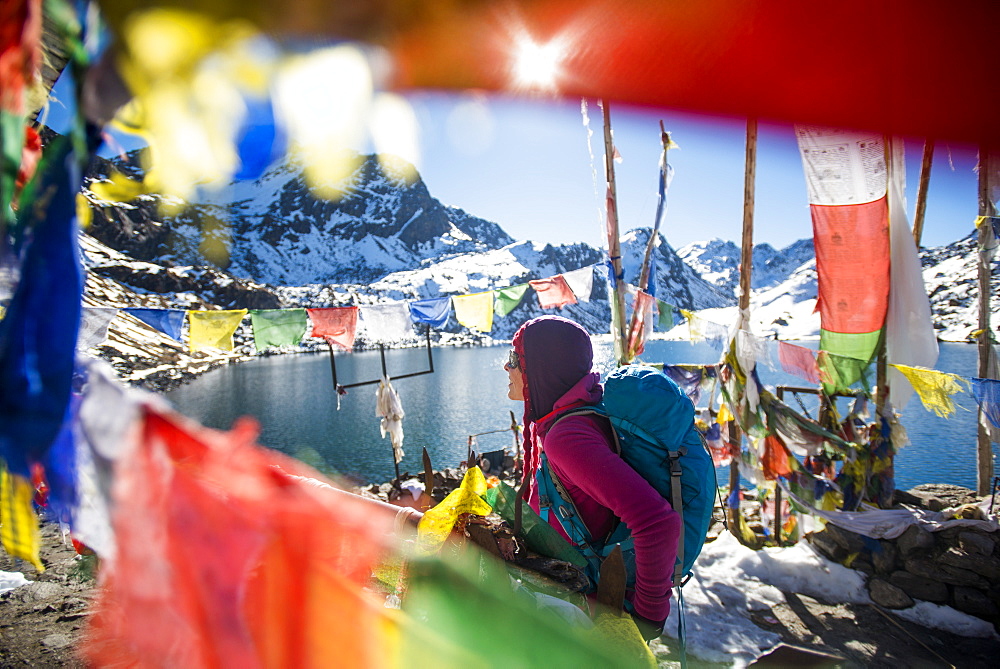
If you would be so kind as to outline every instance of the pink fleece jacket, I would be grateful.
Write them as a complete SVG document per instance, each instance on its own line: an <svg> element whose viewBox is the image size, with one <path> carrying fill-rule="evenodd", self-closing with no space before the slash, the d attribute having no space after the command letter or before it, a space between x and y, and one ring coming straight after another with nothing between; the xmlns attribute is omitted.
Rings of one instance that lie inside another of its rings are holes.
<svg viewBox="0 0 1000 669"><path fill-rule="evenodd" d="M620 518L632 530L636 559L636 582L631 600L637 614L654 621L665 620L669 612L671 581L681 527L680 517L657 491L614 452L610 425L605 419L594 416L570 416L551 426L556 415L551 415L535 426L552 470L567 489L592 537L606 536L613 527L615 517ZM595 372L584 377L554 404L555 409L581 402L595 404L601 400L604 391ZM531 508L539 512L538 486L532 486L528 502ZM562 535L567 536L553 516L550 521Z"/></svg>

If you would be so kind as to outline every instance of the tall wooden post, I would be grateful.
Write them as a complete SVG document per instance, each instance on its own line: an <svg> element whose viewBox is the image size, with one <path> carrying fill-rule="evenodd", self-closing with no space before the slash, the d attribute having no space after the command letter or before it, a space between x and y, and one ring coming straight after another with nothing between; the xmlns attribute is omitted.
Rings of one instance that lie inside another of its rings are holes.
<svg viewBox="0 0 1000 669"><path fill-rule="evenodd" d="M605 166L607 185L607 214L608 250L614 276L614 295L610 296L612 316L612 335L618 365L626 364L627 348L624 301L625 288L622 268L619 232L616 187L614 169L614 147L611 129L609 100L604 99L602 103L604 126L605 154Z"/></svg>
<svg viewBox="0 0 1000 669"><path fill-rule="evenodd" d="M745 176L744 193L744 211L741 246L739 313L738 322L742 322L742 316L749 311L750 300L753 242L753 223L755 188L757 133L757 123L755 119L748 119L746 134ZM731 502L729 520L730 530L739 539L741 535L739 531L740 508L738 492L740 475L739 470L739 455L735 454L730 468L729 488ZM737 425L732 435L732 441L739 450L742 444L742 432ZM753 381L748 377L748 383Z"/></svg>
<svg viewBox="0 0 1000 669"><path fill-rule="evenodd" d="M921 168L917 192L913 228L913 233L915 244L919 250L926 209L927 196L934 149L934 144L932 140L926 139L924 144Z"/></svg>
<svg viewBox="0 0 1000 669"><path fill-rule="evenodd" d="M984 221L979 226L978 234L979 250L977 262L979 297L979 311L978 374L980 378L988 378L991 342L990 319L990 265L987 254L983 250L989 237L990 221ZM982 495L990 494L994 472L989 435L983 423L984 419L982 408L979 408L977 426L977 494ZM985 148L979 148L979 165L978 200L980 216L995 216L996 212L990 196L991 185L990 180L990 152Z"/></svg>

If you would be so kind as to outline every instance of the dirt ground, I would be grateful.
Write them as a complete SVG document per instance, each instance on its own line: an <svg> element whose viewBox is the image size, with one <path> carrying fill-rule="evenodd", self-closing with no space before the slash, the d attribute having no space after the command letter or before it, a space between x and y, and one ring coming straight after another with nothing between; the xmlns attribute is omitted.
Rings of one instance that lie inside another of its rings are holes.
<svg viewBox="0 0 1000 669"><path fill-rule="evenodd" d="M824 603L803 595L786 592L786 602L769 611L754 612L751 620L760 627L780 635L786 644L838 656L840 660L783 656L757 661L760 666L920 667L995 667L1000 650L1000 641L965 638L925 628L883 612L871 605ZM86 625L88 602L96 584L92 577L92 558L80 559L68 542L64 544L56 525L44 524L42 530L42 559L47 569L39 575L29 564L16 562L0 550L0 570L23 572L33 583L0 595L0 667L84 667L74 653ZM717 666L688 657L688 664L693 668ZM677 659L667 655L660 660Z"/></svg>

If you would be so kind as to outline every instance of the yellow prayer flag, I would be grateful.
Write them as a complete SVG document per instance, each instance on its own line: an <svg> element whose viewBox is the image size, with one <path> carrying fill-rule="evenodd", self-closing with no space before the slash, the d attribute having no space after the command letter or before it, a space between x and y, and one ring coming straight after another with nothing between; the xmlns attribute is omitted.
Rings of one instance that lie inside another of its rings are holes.
<svg viewBox="0 0 1000 669"><path fill-rule="evenodd" d="M26 560L40 572L45 571L39 556L40 543L38 521L32 507L34 489L30 482L21 476L13 475L0 463L0 542L5 550L12 556Z"/></svg>
<svg viewBox="0 0 1000 669"><path fill-rule="evenodd" d="M919 396L925 408L944 418L950 417L955 412L956 408L951 396L963 390L962 384L969 389L969 382L958 375L920 367L914 367L896 364L890 364L905 376Z"/></svg>
<svg viewBox="0 0 1000 669"><path fill-rule="evenodd" d="M730 409L728 403L722 402L715 421L721 425L735 420L735 416Z"/></svg>
<svg viewBox="0 0 1000 669"><path fill-rule="evenodd" d="M452 301L457 321L465 327L485 333L491 331L494 313L494 291L487 291L480 293L453 297Z"/></svg>
<svg viewBox="0 0 1000 669"><path fill-rule="evenodd" d="M245 309L239 310L203 311L187 311L190 326L189 335L189 348L193 353L207 348L216 348L228 351L233 350L233 342L232 337L244 316L249 312Z"/></svg>
<svg viewBox="0 0 1000 669"><path fill-rule="evenodd" d="M451 492L443 501L425 513L418 524L418 544L421 551L429 554L437 551L444 542L461 514L468 513L479 515L486 515L492 511L492 507L481 498L487 491L486 481L479 467L471 467L466 473L459 487Z"/></svg>

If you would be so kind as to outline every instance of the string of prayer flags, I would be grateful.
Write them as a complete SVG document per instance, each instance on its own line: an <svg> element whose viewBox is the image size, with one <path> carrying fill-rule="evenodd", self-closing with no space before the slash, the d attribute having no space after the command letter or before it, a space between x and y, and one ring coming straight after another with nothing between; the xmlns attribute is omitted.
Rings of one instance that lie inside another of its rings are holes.
<svg viewBox="0 0 1000 669"><path fill-rule="evenodd" d="M404 302L389 302L371 305L364 305L360 307L360 315L366 331L371 339L382 342L394 342L414 337L413 323L408 305Z"/></svg>
<svg viewBox="0 0 1000 669"><path fill-rule="evenodd" d="M78 233L75 216L75 196L80 187L77 165L70 156L72 143L69 137L59 137L49 144L33 183L45 194L44 201L20 208L21 223L29 226L33 233L25 238L20 278L0 326L0 456L11 473L29 477L31 464L40 462L58 434L65 419L70 398L78 332L82 314L83 275L79 260Z"/></svg>
<svg viewBox="0 0 1000 669"><path fill-rule="evenodd" d="M972 378L970 380L974 396L979 406L991 425L1000 431L1000 380L992 379Z"/></svg>
<svg viewBox="0 0 1000 669"><path fill-rule="evenodd" d="M255 349L260 352L270 346L280 347L285 346L294 346L300 343L307 329L308 319L305 309L271 309L267 310L250 310Z"/></svg>
<svg viewBox="0 0 1000 669"><path fill-rule="evenodd" d="M717 350L722 351L728 339L728 328L723 325L709 321L686 309L680 309L680 311L687 320L689 329L689 337L692 342L697 342L704 341Z"/></svg>
<svg viewBox="0 0 1000 669"><path fill-rule="evenodd" d="M961 383L968 386L969 382L962 377L955 374L925 368L895 364L889 365L901 372L911 384L923 403L924 408L935 413L940 417L947 418L954 414L956 408L951 396L963 390Z"/></svg>
<svg viewBox="0 0 1000 669"><path fill-rule="evenodd" d="M657 328L661 331L666 331L674 327L674 307L660 299L656 300L658 315L658 319Z"/></svg>
<svg viewBox="0 0 1000 669"><path fill-rule="evenodd" d="M358 307L353 306L349 307L313 308L305 309L312 324L311 336L325 339L330 346L335 344L348 351L352 350L356 335L358 316Z"/></svg>
<svg viewBox="0 0 1000 669"><path fill-rule="evenodd" d="M78 350L85 350L103 343L107 338L109 325L118 312L118 307L83 307L77 345Z"/></svg>
<svg viewBox="0 0 1000 669"><path fill-rule="evenodd" d="M870 384L866 373L871 361L838 355L822 349L817 353L817 362L824 393L831 395L837 392L849 393L852 384L860 380L864 388L868 389Z"/></svg>
<svg viewBox="0 0 1000 669"><path fill-rule="evenodd" d="M842 356L868 361L872 360L886 317L890 283L890 260L886 163L884 137L876 134L862 136L841 131L801 125L795 128L808 188L816 255L818 289L817 308L821 316L820 349ZM839 368L840 382L849 386L860 378L845 376L851 368Z"/></svg>
<svg viewBox="0 0 1000 669"><path fill-rule="evenodd" d="M456 318L460 324L471 329L486 333L491 332L494 312L494 291L486 291L479 293L452 297Z"/></svg>
<svg viewBox="0 0 1000 669"><path fill-rule="evenodd" d="M593 287L594 267L591 265L567 272L562 274L565 281L579 301L584 302L589 302L591 297Z"/></svg>
<svg viewBox="0 0 1000 669"><path fill-rule="evenodd" d="M497 317L503 318L513 311L522 300L529 287L529 284L522 284L503 288L495 289L495 298L494 311Z"/></svg>
<svg viewBox="0 0 1000 669"><path fill-rule="evenodd" d="M237 310L201 311L188 311L189 327L189 348L193 353L208 348L214 348L230 352L233 348L233 336L243 318L249 311L245 309Z"/></svg>
<svg viewBox="0 0 1000 669"><path fill-rule="evenodd" d="M555 308L560 308L566 305L578 303L575 296L562 274L556 276L538 280L529 281L529 285L535 290L538 297L540 306L544 309Z"/></svg>
<svg viewBox="0 0 1000 669"><path fill-rule="evenodd" d="M778 349L780 365L784 371L806 380L815 385L819 385L821 381L819 368L816 359L816 352L811 349L785 342L779 342Z"/></svg>
<svg viewBox="0 0 1000 669"><path fill-rule="evenodd" d="M153 328L178 341L181 340L182 327L186 314L186 310L176 309L132 308L124 308L125 312Z"/></svg>
<svg viewBox="0 0 1000 669"><path fill-rule="evenodd" d="M44 571L44 567L40 559L39 552L40 543L38 521L33 508L34 487L28 479L12 473L0 461L0 543L10 556L26 560L40 572Z"/></svg>
<svg viewBox="0 0 1000 669"><path fill-rule="evenodd" d="M635 297L634 308L629 330L628 348L629 358L641 355L653 326L653 319L652 312L655 298L642 290L638 290Z"/></svg>
<svg viewBox="0 0 1000 669"><path fill-rule="evenodd" d="M443 328L447 323L450 317L451 301L450 295L444 297L423 299L410 302L409 305L411 320L416 323L424 323L436 328Z"/></svg>

